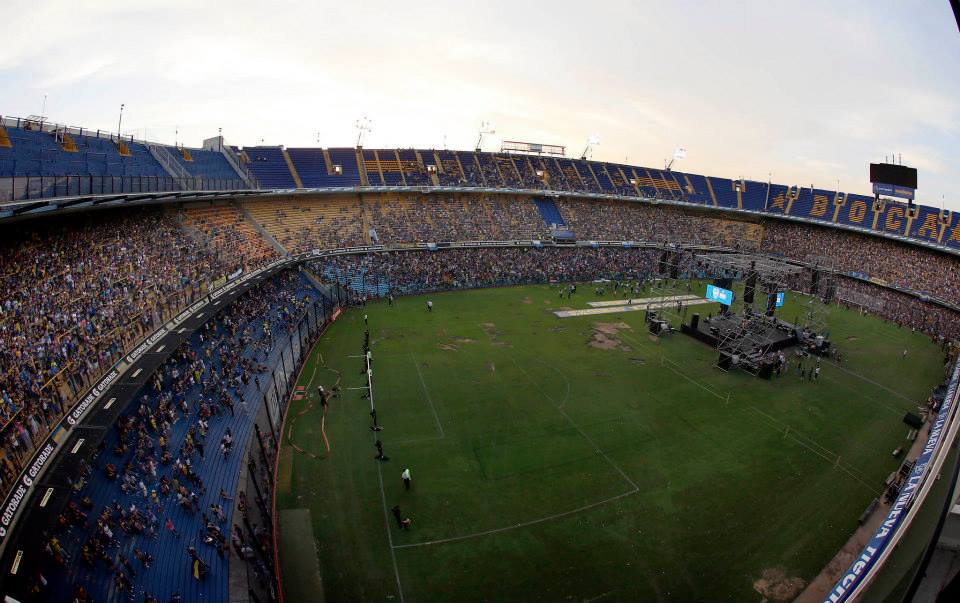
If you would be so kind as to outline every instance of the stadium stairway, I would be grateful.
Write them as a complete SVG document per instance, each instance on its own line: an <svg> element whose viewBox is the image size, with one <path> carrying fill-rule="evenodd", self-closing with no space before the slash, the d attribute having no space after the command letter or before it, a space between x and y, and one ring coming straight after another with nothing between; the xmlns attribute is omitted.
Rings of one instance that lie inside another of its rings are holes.
<svg viewBox="0 0 960 603"><path fill-rule="evenodd" d="M553 200L544 198L535 198L534 200L540 215L544 222L548 226L561 226L565 227L566 223L559 209Z"/></svg>
<svg viewBox="0 0 960 603"><path fill-rule="evenodd" d="M193 467L205 486L198 513L178 505L174 494L161 497L159 509L138 492L124 493L121 488L120 469L125 463L134 461L133 446L119 457L112 451L118 442L118 430L112 429L104 443L105 447L92 462L93 471L89 479L73 496L77 502L88 495L94 504L88 513L86 529L72 528L59 537L70 561L64 571L50 576L49 601L72 601L72 587L77 584L85 585L91 601L143 601L146 591L166 602L177 591L185 602L228 602L229 553L218 555L215 548L203 542L204 524L201 513L211 514L208 508L211 503L221 504L227 517L216 524L229 541L234 523L244 523L233 517L233 501L219 499L221 488L234 498L240 472L247 460L243 451L253 432L253 424L263 397L252 377L244 388L242 400L234 395L234 414L223 411L211 417L205 443L205 460L193 459ZM119 543L106 549L115 566L108 567L98 559L92 568L82 561L82 546L96 528L97 517L102 508L116 504L127 510L133 504L143 513L153 512L157 518L156 533L127 534L115 526L114 537ZM266 335L262 325L268 324L272 335L279 338L287 334L286 322L280 320L281 304L273 303L265 321L251 321L252 338L241 354L267 365L267 376L279 362L282 347L274 345L265 361L256 346ZM175 454L185 439L189 427L196 424L198 403L203 393L201 385L194 385L183 394L191 406L188 420L174 421L168 438L170 451ZM125 596L114 585L115 569L123 569L118 558L122 553L136 570L132 596ZM220 366L217 354L205 355L205 350L215 348L218 340L208 339L203 343L198 331L190 340L190 349L211 366ZM192 545L211 571L203 580L197 580L192 575L186 548ZM154 408L158 402L158 395L147 385L123 415L133 416L142 401ZM232 452L224 457L218 445L228 428L232 432L234 445ZM297 295L317 299L318 292L301 276ZM153 556L153 563L147 568L133 557L135 547ZM107 478L103 469L107 462L118 466L118 477L113 480ZM158 465L157 474L174 478L171 465ZM179 535L172 534L163 527L167 518L171 519ZM220 323L217 327L217 337L228 337L228 331ZM159 489L158 483L152 480L149 489Z"/></svg>
<svg viewBox="0 0 960 603"><path fill-rule="evenodd" d="M0 124L0 148L13 148L8 134L5 128Z"/></svg>

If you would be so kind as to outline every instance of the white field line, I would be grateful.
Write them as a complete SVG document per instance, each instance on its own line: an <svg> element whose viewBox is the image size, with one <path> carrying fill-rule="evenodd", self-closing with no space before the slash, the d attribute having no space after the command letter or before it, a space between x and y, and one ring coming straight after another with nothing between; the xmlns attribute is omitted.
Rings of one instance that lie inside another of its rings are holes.
<svg viewBox="0 0 960 603"><path fill-rule="evenodd" d="M404 596L402 588L398 566L395 553L388 509L384 488L382 472L382 461L375 461L377 465L379 488L388 540L389 548L391 556L400 603L404 603ZM378 438L378 433L373 431L372 436L375 443ZM372 391L372 381L368 375L368 386ZM371 406L373 403L373 396L371 390ZM369 372L369 359L367 364Z"/></svg>
<svg viewBox="0 0 960 603"><path fill-rule="evenodd" d="M536 519L489 530L454 537L421 542L397 545L392 546L397 549L420 547L436 545L490 535L515 529L525 527L576 514L614 501L634 494L639 491L635 489L630 491L596 502L567 511Z"/></svg>
<svg viewBox="0 0 960 603"><path fill-rule="evenodd" d="M444 438L445 434L436 409L424 380L421 369L417 360L411 351L410 357L414 364L425 396L436 422L440 438Z"/></svg>

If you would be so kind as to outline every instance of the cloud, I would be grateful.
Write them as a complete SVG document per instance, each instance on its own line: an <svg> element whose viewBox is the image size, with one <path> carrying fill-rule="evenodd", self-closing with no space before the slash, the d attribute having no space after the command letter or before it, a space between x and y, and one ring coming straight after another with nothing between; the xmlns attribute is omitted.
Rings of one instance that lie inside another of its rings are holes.
<svg viewBox="0 0 960 603"><path fill-rule="evenodd" d="M865 163L896 151L921 169L922 194L938 198L960 180L956 149L960 148L960 77L960 43L945 3L885 4L816 0L800 5L748 0L732 11L727 3L675 3L602 0L591 5L563 0L548 5L499 0L478 4L432 0L400 6L385 0L350 3L154 0L76 2L72 0L8 0L0 67L0 106L5 114L35 114L42 94L49 91L54 120L96 128L116 124L116 106L126 102L124 123L141 130L196 144L221 128L233 143L316 145L345 147L355 142L354 119L365 113L375 121L368 145L440 147L473 148L481 120L494 120L498 129L486 148L496 148L498 137L567 145L571 155L578 155L588 135L598 133L602 139L594 158L658 166L680 144L690 151L680 169L730 177L768 178L832 188L838 179L856 193L868 189Z"/></svg>

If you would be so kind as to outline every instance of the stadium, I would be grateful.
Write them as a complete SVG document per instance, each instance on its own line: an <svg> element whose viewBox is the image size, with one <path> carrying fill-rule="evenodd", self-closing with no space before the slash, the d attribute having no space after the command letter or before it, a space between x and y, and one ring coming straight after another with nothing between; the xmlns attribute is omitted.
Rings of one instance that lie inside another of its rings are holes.
<svg viewBox="0 0 960 603"><path fill-rule="evenodd" d="M197 146L161 140L128 128L96 129L45 116L41 114L0 117L0 468L0 590L6 601L103 603L418 601L953 601L960 592L960 501L957 403L960 395L960 210L924 194L930 163L856 157L861 174L851 189L688 169L685 147L662 163L614 161L591 135L582 154L561 145L503 139L484 121L473 150L369 144L377 129L365 116L352 124L356 145L243 143L204 121ZM934 15L957 50L960 6L943 2Z"/></svg>

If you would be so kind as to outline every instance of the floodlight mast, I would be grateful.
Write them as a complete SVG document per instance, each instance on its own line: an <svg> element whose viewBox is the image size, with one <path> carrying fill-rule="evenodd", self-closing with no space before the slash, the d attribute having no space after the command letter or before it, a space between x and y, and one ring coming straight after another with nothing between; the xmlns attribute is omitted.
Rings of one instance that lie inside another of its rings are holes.
<svg viewBox="0 0 960 603"><path fill-rule="evenodd" d="M595 134L588 137L584 150L581 156L581 160L587 160L588 156L592 157L592 147L600 144L599 137Z"/></svg>
<svg viewBox="0 0 960 603"><path fill-rule="evenodd" d="M492 123L485 121L480 124L478 139L476 146L476 151L477 153L481 152L481 145L484 135L489 134L495 134L496 132L494 128Z"/></svg>
<svg viewBox="0 0 960 603"><path fill-rule="evenodd" d="M357 148L362 148L362 145L364 134L372 131L372 121L365 116L363 116L355 122L355 127L358 131Z"/></svg>
<svg viewBox="0 0 960 603"><path fill-rule="evenodd" d="M667 163L665 160L665 171L671 171L672 166L676 160L682 160L686 158L687 150L683 147L678 147L674 152L673 157Z"/></svg>

